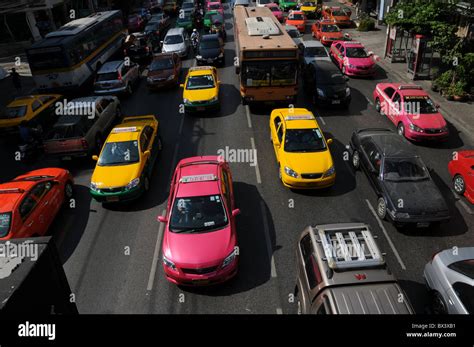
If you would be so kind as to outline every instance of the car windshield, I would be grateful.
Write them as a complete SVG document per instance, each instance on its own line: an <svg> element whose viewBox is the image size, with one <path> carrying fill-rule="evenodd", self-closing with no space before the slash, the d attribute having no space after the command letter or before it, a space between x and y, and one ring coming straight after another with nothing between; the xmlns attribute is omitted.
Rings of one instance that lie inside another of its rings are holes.
<svg viewBox="0 0 474 347"><path fill-rule="evenodd" d="M159 28L159 24L157 23L150 23L145 27L144 31L147 32L157 30Z"/></svg>
<svg viewBox="0 0 474 347"><path fill-rule="evenodd" d="M335 25L322 25L321 27L321 31L324 32L338 32L341 30Z"/></svg>
<svg viewBox="0 0 474 347"><path fill-rule="evenodd" d="M288 19L293 20L303 20L304 18L305 17L301 14L297 13L293 13L288 16Z"/></svg>
<svg viewBox="0 0 474 347"><path fill-rule="evenodd" d="M326 145L323 137L321 132L319 128L315 128L311 129L288 129L285 136L284 151L289 152L313 152L320 151L326 149Z"/></svg>
<svg viewBox="0 0 474 347"><path fill-rule="evenodd" d="M207 49L215 49L220 48L220 45L219 40L215 39L217 40L202 40L200 43L199 48L202 49L206 50Z"/></svg>
<svg viewBox="0 0 474 347"><path fill-rule="evenodd" d="M332 15L335 16L347 16L347 15L344 11L336 10L337 11L332 11Z"/></svg>
<svg viewBox="0 0 474 347"><path fill-rule="evenodd" d="M464 260L453 263L448 266L451 269L468 277L472 279L474 279L474 259L466 259L468 260Z"/></svg>
<svg viewBox="0 0 474 347"><path fill-rule="evenodd" d="M328 57L328 54L325 48L323 47L306 47L304 51L304 55L307 57Z"/></svg>
<svg viewBox="0 0 474 347"><path fill-rule="evenodd" d="M139 158L138 141L111 142L106 143L101 153L98 163L99 166L103 166L126 165L131 164L139 162Z"/></svg>
<svg viewBox="0 0 474 347"><path fill-rule="evenodd" d="M116 72L111 72L107 73L101 73L97 74L96 80L99 82L106 81L117 80L118 78L118 73Z"/></svg>
<svg viewBox="0 0 474 347"><path fill-rule="evenodd" d="M361 47L347 47L346 50L346 56L350 58L367 58L368 56L368 55L365 49Z"/></svg>
<svg viewBox="0 0 474 347"><path fill-rule="evenodd" d="M216 15L218 13L215 11L210 12L212 11L208 12L207 12L204 17L204 19L210 20L212 16Z"/></svg>
<svg viewBox="0 0 474 347"><path fill-rule="evenodd" d="M4 110L0 116L0 118L5 119L17 118L25 116L27 112L27 107L28 106L25 105L21 106L16 106L8 107Z"/></svg>
<svg viewBox="0 0 474 347"><path fill-rule="evenodd" d="M310 7L314 7L315 5L315 3L311 2L305 2L304 1L303 6Z"/></svg>
<svg viewBox="0 0 474 347"><path fill-rule="evenodd" d="M416 96L414 97L404 97L404 109L406 113L411 114L430 114L438 112L436 107L432 100L428 97L420 96Z"/></svg>
<svg viewBox="0 0 474 347"><path fill-rule="evenodd" d="M177 18L177 22L181 23L186 22L188 22L192 20L191 18L191 14L187 12L186 12L182 15L184 16L180 16Z"/></svg>
<svg viewBox="0 0 474 347"><path fill-rule="evenodd" d="M153 61L152 62L149 69L152 71L163 70L172 69L174 65L173 63L173 59L170 57L166 57L168 58L157 59Z"/></svg>
<svg viewBox="0 0 474 347"><path fill-rule="evenodd" d="M287 31L287 32L291 38L299 38L300 36L300 34L298 30L296 29L291 29Z"/></svg>
<svg viewBox="0 0 474 347"><path fill-rule="evenodd" d="M186 89L190 90L205 89L214 88L215 86L214 79L212 75L201 75L197 76L192 76L188 78L188 83L187 81Z"/></svg>
<svg viewBox="0 0 474 347"><path fill-rule="evenodd" d="M458 296L463 305L470 314L474 313L474 286L461 282L455 282L452 286L455 292Z"/></svg>
<svg viewBox="0 0 474 347"><path fill-rule="evenodd" d="M157 23L163 20L163 14L158 14L154 15L150 20L149 23Z"/></svg>
<svg viewBox="0 0 474 347"><path fill-rule="evenodd" d="M385 158L383 172L383 176L384 180L391 181L412 181L423 180L428 179L429 175L427 169L421 160L417 157L412 157L410 158Z"/></svg>
<svg viewBox="0 0 474 347"><path fill-rule="evenodd" d="M5 237L8 233L10 229L11 221L11 212L3 212L5 213L0 213L0 237Z"/></svg>
<svg viewBox="0 0 474 347"><path fill-rule="evenodd" d="M345 84L346 82L345 78L344 77L340 72L336 70L330 71L319 70L317 75L317 79L318 83L323 84Z"/></svg>
<svg viewBox="0 0 474 347"><path fill-rule="evenodd" d="M213 10L217 10L220 9L220 5L218 4L211 4L210 6L209 4L209 9Z"/></svg>
<svg viewBox="0 0 474 347"><path fill-rule="evenodd" d="M167 45L183 43L183 37L180 35L169 35L168 37L167 35L164 41L164 44L169 44Z"/></svg>
<svg viewBox="0 0 474 347"><path fill-rule="evenodd" d="M190 9L194 8L194 4L192 3L183 3L181 8L184 9L188 9L192 8Z"/></svg>
<svg viewBox="0 0 474 347"><path fill-rule="evenodd" d="M273 6L269 7L272 12L281 12L281 10L276 6Z"/></svg>
<svg viewBox="0 0 474 347"><path fill-rule="evenodd" d="M263 4L267 4L272 2L272 0L260 0L259 3L263 5Z"/></svg>
<svg viewBox="0 0 474 347"><path fill-rule="evenodd" d="M176 198L173 206L170 218L169 228L171 232L180 233L189 233L204 232L218 229L223 227L228 224L228 218L223 204L223 200L220 195L207 195L209 196L204 196L180 198Z"/></svg>
<svg viewBox="0 0 474 347"><path fill-rule="evenodd" d="M246 86L251 87L274 86L295 85L297 82L297 61L262 61L256 62L247 62L243 64L241 78L244 82Z"/></svg>

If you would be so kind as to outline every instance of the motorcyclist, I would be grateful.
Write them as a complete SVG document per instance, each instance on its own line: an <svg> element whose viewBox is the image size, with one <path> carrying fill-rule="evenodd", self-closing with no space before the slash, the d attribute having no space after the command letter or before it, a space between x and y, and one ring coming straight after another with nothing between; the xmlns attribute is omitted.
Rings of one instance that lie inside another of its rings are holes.
<svg viewBox="0 0 474 347"><path fill-rule="evenodd" d="M22 121L19 126L19 133L21 140L23 144L27 144L40 139L40 130L36 128L31 126L27 121Z"/></svg>
<svg viewBox="0 0 474 347"><path fill-rule="evenodd" d="M196 28L194 28L192 33L190 37L193 48L196 49L198 45L199 41L199 34Z"/></svg>

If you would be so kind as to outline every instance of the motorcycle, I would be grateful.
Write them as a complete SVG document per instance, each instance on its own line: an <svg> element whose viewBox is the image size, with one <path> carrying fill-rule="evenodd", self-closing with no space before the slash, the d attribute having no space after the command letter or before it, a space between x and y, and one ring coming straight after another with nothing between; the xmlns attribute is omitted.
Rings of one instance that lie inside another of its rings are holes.
<svg viewBox="0 0 474 347"><path fill-rule="evenodd" d="M43 142L37 139L33 139L30 141L25 143L21 143L18 147L18 149L20 156L20 160L23 161L28 161L33 159L37 157L42 153L43 149Z"/></svg>
<svg viewBox="0 0 474 347"><path fill-rule="evenodd" d="M196 37L193 37L191 40L192 47L194 52L196 53L198 49L199 43L199 39L196 35Z"/></svg>

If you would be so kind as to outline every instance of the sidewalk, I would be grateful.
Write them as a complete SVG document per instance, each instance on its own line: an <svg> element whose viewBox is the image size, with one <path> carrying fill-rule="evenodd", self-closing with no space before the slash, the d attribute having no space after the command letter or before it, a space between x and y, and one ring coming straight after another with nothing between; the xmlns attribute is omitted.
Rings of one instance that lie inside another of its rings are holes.
<svg viewBox="0 0 474 347"><path fill-rule="evenodd" d="M413 81L407 71L407 67L406 63L392 63L383 58L387 27L382 25L376 25L376 31L360 32L355 29L349 29L345 30L350 34L353 40L360 41L366 47L368 51L373 51L380 59L377 64L384 69L391 80L406 83L420 85L429 93L434 102L440 105L440 110L444 117L456 127L458 131L464 134L472 140L474 140L474 104L472 101L468 102L462 102L448 101L438 93L431 91L431 80L417 80ZM338 1L344 2L346 6L350 6L349 1Z"/></svg>

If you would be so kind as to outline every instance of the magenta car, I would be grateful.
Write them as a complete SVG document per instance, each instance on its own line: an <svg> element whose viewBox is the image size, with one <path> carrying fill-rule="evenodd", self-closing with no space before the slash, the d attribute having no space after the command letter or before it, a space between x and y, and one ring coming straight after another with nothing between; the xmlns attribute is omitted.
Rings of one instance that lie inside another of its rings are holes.
<svg viewBox="0 0 474 347"><path fill-rule="evenodd" d="M224 10L223 5L219 2L212 1L207 4L207 11L217 11L223 16L224 14Z"/></svg>
<svg viewBox="0 0 474 347"><path fill-rule="evenodd" d="M329 52L332 59L341 70L343 74L350 76L374 76L375 72L375 66L376 64L373 52L367 52L364 47L360 42L352 41L334 41L332 44Z"/></svg>
<svg viewBox="0 0 474 347"><path fill-rule="evenodd" d="M178 163L172 180L167 210L167 216L158 216L159 221L166 224L162 246L163 266L167 280L175 284L192 286L217 284L229 280L237 274L238 265L239 249L237 245L237 237L235 220L240 211L234 205L234 196L231 172L228 163L215 156L203 156L183 159Z"/></svg>
<svg viewBox="0 0 474 347"><path fill-rule="evenodd" d="M397 128L398 134L412 141L433 140L441 140L446 139L449 135L448 126L443 116L438 110L439 106L435 104L421 86L415 85L405 85L398 83L378 83L373 93L374 103L377 111L388 117Z"/></svg>
<svg viewBox="0 0 474 347"><path fill-rule="evenodd" d="M272 12L279 22L283 22L284 17L283 16L283 11L279 8L278 4L274 3L269 3L264 5L266 6L264 7L268 7Z"/></svg>

